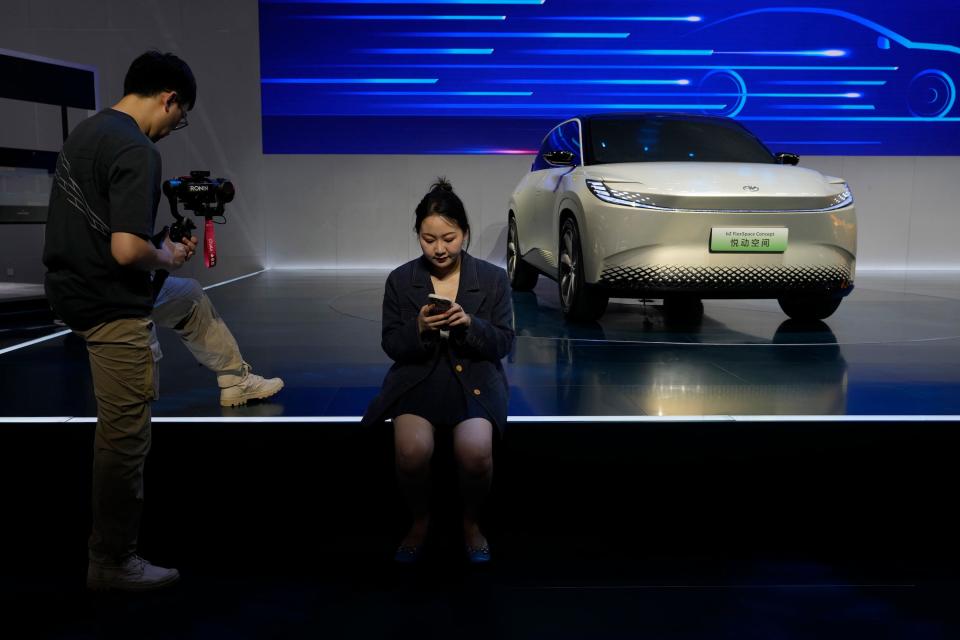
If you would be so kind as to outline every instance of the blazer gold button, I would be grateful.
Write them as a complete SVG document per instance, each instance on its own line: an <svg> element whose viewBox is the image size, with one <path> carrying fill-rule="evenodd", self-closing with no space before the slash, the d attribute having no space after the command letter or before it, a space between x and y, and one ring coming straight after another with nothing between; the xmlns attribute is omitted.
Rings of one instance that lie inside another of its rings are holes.
<svg viewBox="0 0 960 640"><path fill-rule="evenodd" d="M459 373L463 371L463 369L462 365L458 364L455 366L455 370Z"/></svg>
<svg viewBox="0 0 960 640"><path fill-rule="evenodd" d="M476 389L476 387L473 391L473 392L475 396L479 396L481 393L480 389Z"/></svg>

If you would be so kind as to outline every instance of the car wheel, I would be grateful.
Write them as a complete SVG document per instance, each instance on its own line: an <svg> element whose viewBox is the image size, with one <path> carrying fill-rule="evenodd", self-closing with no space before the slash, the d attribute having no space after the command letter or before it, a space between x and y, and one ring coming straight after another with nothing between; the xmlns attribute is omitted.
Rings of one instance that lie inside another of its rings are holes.
<svg viewBox="0 0 960 640"><path fill-rule="evenodd" d="M825 319L834 313L841 303L842 298L837 298L827 295L814 295L812 296L795 296L778 298L779 305L786 315L795 320L809 321Z"/></svg>
<svg viewBox="0 0 960 640"><path fill-rule="evenodd" d="M516 221L511 216L508 226L507 253L507 271L512 289L516 291L529 291L534 287L538 279L539 273L522 259L519 253L519 245Z"/></svg>
<svg viewBox="0 0 960 640"><path fill-rule="evenodd" d="M585 282L581 245L578 228L574 220L568 217L563 223L560 235L559 268L559 287L561 306L564 315L567 320L578 322L593 321L602 316L606 309L609 297Z"/></svg>

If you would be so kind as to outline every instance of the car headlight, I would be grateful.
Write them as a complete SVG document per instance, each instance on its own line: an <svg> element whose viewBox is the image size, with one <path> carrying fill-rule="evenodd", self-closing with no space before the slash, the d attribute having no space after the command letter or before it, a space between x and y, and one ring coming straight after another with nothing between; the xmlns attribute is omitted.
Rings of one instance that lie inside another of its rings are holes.
<svg viewBox="0 0 960 640"><path fill-rule="evenodd" d="M616 189L606 184L601 180L587 179L585 183L592 194L603 201L623 206L668 212L680 211L688 209L679 209L664 202L658 203L651 194ZM815 208L804 208L795 210L810 211L831 211L851 205L854 201L853 195L846 182L833 184L842 184L841 192L831 197L820 199ZM750 208L738 209L721 209L725 211L756 212L760 210ZM780 209L770 209L771 213Z"/></svg>
<svg viewBox="0 0 960 640"><path fill-rule="evenodd" d="M599 180L588 179L585 181L588 188L595 196L604 201L610 203L641 208L663 209L655 203L650 195L642 193L615 189L606 185L603 181Z"/></svg>
<svg viewBox="0 0 960 640"><path fill-rule="evenodd" d="M840 193L833 197L831 204L826 208L829 210L845 207L853 203L854 199L848 184L845 181L842 185L842 189Z"/></svg>

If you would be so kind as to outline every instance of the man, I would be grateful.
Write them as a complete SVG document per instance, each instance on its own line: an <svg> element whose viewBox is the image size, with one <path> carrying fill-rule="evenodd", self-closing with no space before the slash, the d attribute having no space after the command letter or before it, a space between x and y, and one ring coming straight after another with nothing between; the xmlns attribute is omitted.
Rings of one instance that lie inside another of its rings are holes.
<svg viewBox="0 0 960 640"><path fill-rule="evenodd" d="M233 337L196 281L169 277L154 301L151 272L160 269L173 272L195 255L197 237L174 242L167 236L158 249L151 241L161 190L161 158L153 143L187 124L187 112L196 102L196 82L188 65L173 54L150 51L133 60L124 81L124 96L117 104L85 120L72 131L59 156L50 202L43 259L48 269L45 280L46 295L58 316L86 341L97 402L93 479L93 526L89 541L88 587L137 591L167 586L180 578L177 570L154 566L137 555L137 538L143 498L143 469L151 438L150 403L158 394L157 362L161 357L154 324L173 328L200 362L217 373L224 407L272 396L284 386L280 378L266 379L251 373Z"/></svg>

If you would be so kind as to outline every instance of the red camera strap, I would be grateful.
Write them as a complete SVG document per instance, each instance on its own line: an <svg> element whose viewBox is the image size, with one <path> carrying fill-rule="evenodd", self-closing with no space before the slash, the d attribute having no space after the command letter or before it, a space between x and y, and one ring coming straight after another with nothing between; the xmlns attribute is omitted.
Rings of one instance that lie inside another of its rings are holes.
<svg viewBox="0 0 960 640"><path fill-rule="evenodd" d="M213 220L206 217L204 235L204 263L207 268L215 266L217 262L215 233Z"/></svg>

